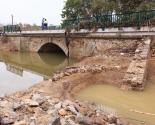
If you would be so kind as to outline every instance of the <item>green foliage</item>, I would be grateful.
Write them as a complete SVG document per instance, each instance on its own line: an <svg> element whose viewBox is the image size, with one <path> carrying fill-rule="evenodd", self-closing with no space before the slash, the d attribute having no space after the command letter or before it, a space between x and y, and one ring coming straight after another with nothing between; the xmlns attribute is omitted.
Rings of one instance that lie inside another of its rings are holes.
<svg viewBox="0 0 155 125"><path fill-rule="evenodd" d="M147 10L155 8L155 1L153 0L67 0L64 8L62 12L62 16L64 20L62 24L62 27L65 27L71 25L69 24L76 25L86 25L84 24L90 25L91 22L91 26L96 26L96 21L98 21L98 17L101 16L103 16L107 14L112 14L110 13L114 12L117 14L122 14L131 11ZM93 22L89 21L90 17L91 19L93 16ZM83 21L80 20L80 24L79 22L79 18L83 18ZM107 19L103 19L105 20L109 20L107 16Z"/></svg>
<svg viewBox="0 0 155 125"><path fill-rule="evenodd" d="M142 10L155 9L155 1L153 0L146 0L139 5L138 10Z"/></svg>

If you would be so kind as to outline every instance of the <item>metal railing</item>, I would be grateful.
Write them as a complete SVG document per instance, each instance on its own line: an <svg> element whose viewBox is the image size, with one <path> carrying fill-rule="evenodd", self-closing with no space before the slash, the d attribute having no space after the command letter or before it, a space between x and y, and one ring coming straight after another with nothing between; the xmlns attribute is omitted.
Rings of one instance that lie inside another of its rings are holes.
<svg viewBox="0 0 155 125"><path fill-rule="evenodd" d="M53 26L48 26L48 30L59 30L63 28L61 26L51 25Z"/></svg>
<svg viewBox="0 0 155 125"><path fill-rule="evenodd" d="M155 16L155 10L149 10L147 11L130 12L126 12L122 14L109 14L93 16L91 17L77 18L66 20L64 20L64 28L68 27L73 28L77 27L80 28L90 28L94 27L101 28L120 27L132 27L136 26L138 27L152 25L152 24L155 25L155 23L151 22L151 18L152 20Z"/></svg>
<svg viewBox="0 0 155 125"><path fill-rule="evenodd" d="M3 27L3 31L4 33L9 32L21 32L21 29L19 25L7 25Z"/></svg>

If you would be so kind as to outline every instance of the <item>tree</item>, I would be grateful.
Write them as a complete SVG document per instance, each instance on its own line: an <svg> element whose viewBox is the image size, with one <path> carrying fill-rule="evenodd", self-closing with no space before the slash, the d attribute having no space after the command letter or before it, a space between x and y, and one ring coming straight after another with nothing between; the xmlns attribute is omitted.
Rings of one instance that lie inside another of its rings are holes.
<svg viewBox="0 0 155 125"><path fill-rule="evenodd" d="M120 0L121 6L121 11L123 12L128 11L132 11L143 10L154 9L155 7L155 1L153 0Z"/></svg>
<svg viewBox="0 0 155 125"><path fill-rule="evenodd" d="M137 9L140 10L144 10L155 9L155 1L153 0L144 0L139 6Z"/></svg>
<svg viewBox="0 0 155 125"><path fill-rule="evenodd" d="M62 12L62 16L64 20L62 24L62 27L65 27L70 25L75 25L79 24L78 18L84 18L86 23L88 24L92 23L85 20L92 18L90 19L95 18L93 21L95 22L97 20L97 16L102 16L107 14L111 14L113 12L122 14L127 12L129 11L133 11L146 10L155 8L155 1L153 0L67 0Z"/></svg>
<svg viewBox="0 0 155 125"><path fill-rule="evenodd" d="M66 20L73 20L71 21L70 22L70 23L74 23L72 21L79 19L77 18L81 18L92 17L98 15L102 15L106 13L107 12L111 11L112 12L115 5L116 5L115 0L67 0L64 8L63 9L62 13L62 17L64 20L62 24L62 27L66 27L64 26L69 24L68 23Z"/></svg>

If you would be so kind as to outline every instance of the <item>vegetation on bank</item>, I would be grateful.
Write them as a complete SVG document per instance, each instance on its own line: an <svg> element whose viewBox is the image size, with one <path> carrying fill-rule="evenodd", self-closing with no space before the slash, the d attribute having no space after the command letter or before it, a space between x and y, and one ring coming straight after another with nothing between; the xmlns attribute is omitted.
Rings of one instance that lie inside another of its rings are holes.
<svg viewBox="0 0 155 125"><path fill-rule="evenodd" d="M105 15L120 14L124 14L138 11L149 10L153 9L155 6L155 1L153 0L67 0L63 9L62 14L63 21L62 26L63 27L69 26L70 24L77 25L80 18L80 24L82 21L83 25L88 25L88 24L88 20L90 21L90 17L91 18L91 22L90 22L93 26L95 25L96 27L96 23L99 19L98 18L103 16ZM135 14L134 16L138 17L136 16L139 16ZM107 19L105 20L109 20L111 19Z"/></svg>

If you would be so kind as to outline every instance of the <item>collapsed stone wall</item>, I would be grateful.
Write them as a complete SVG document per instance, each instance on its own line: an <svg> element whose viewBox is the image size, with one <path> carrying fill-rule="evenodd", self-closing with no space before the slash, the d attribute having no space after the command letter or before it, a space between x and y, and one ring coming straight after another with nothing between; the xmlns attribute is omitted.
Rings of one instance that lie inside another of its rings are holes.
<svg viewBox="0 0 155 125"><path fill-rule="evenodd" d="M148 56L149 58L150 48L151 41L152 40L149 39L145 40L141 43L138 46L138 47L135 52L135 56L133 60L129 66L124 78L122 88L125 89L142 90L144 89L145 85L146 78L147 72Z"/></svg>
<svg viewBox="0 0 155 125"><path fill-rule="evenodd" d="M70 76L77 73L99 73L109 71L113 71L121 69L122 67L117 66L107 67L104 65L83 65L85 66L81 66L69 67L60 72L55 73L53 77L52 76L52 81L58 81L63 78L67 76Z"/></svg>
<svg viewBox="0 0 155 125"><path fill-rule="evenodd" d="M75 38L77 39L73 39L70 43L70 47L69 45L70 51L70 57L79 58L91 56L98 55L106 54L109 55L116 55L122 53L131 53L136 50L137 45L139 42L139 40L135 39L96 39L98 38L94 39L80 38Z"/></svg>

